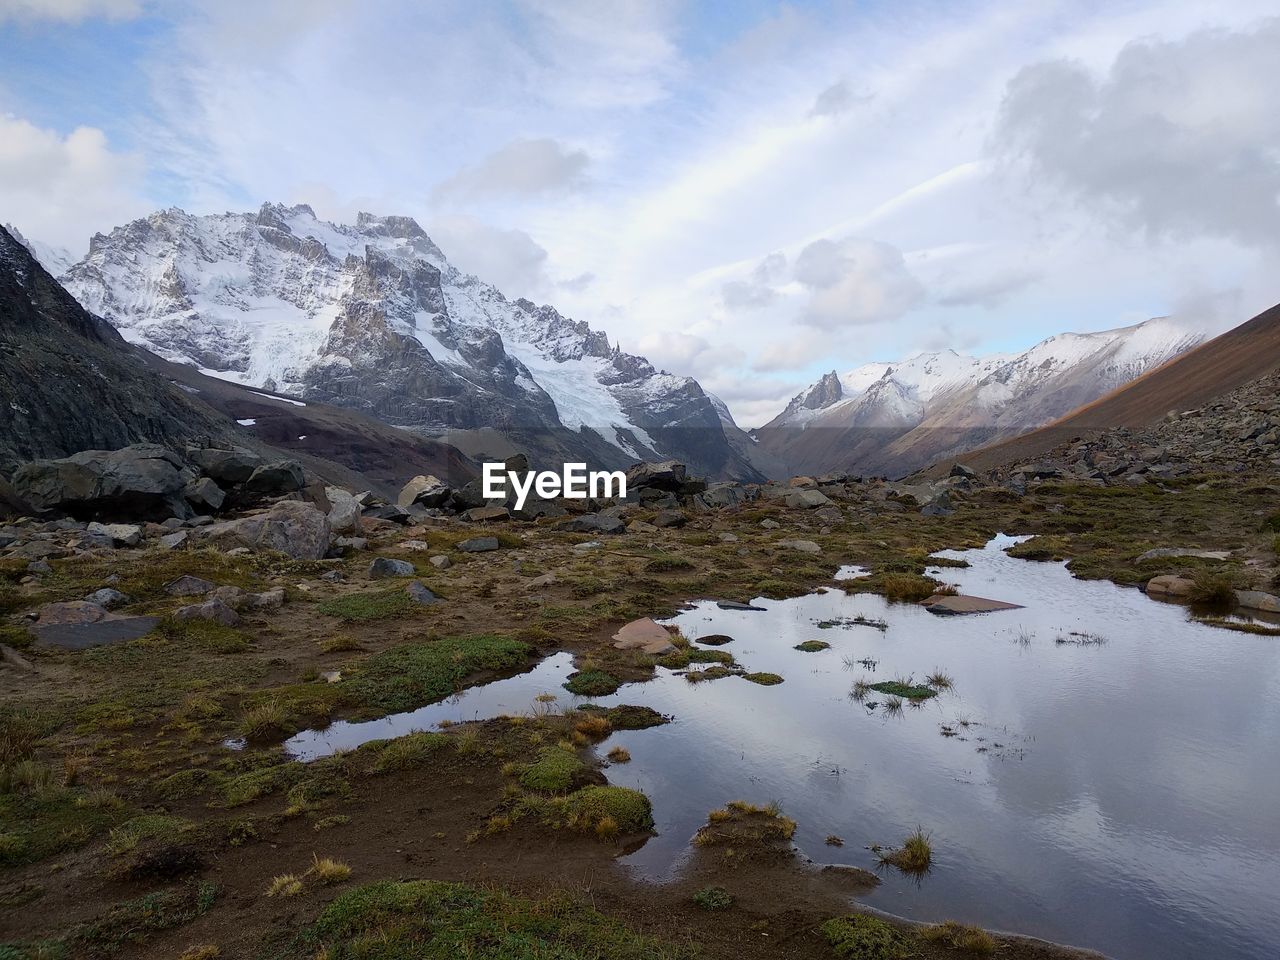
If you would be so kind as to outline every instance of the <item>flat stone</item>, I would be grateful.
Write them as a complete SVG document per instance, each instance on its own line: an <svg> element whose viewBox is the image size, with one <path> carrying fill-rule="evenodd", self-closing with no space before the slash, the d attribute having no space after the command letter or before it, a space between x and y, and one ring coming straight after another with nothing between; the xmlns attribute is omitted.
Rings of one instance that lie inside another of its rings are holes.
<svg viewBox="0 0 1280 960"><path fill-rule="evenodd" d="M439 554L431 556L428 562L434 567L438 569L447 569L452 566L452 560L446 555Z"/></svg>
<svg viewBox="0 0 1280 960"><path fill-rule="evenodd" d="M170 596L193 596L207 594L216 589L217 585L209 581L190 575L183 575L165 585L165 592Z"/></svg>
<svg viewBox="0 0 1280 960"><path fill-rule="evenodd" d="M776 546L794 550L809 554L818 554L822 552L822 548L817 543L807 540L784 540L777 542Z"/></svg>
<svg viewBox="0 0 1280 960"><path fill-rule="evenodd" d="M93 623L102 620L107 614L106 608L99 603L87 600L78 600L45 604L38 611L37 621L40 625Z"/></svg>
<svg viewBox="0 0 1280 960"><path fill-rule="evenodd" d="M542 589L557 583L558 579L554 573L546 573L532 579L526 584L526 589Z"/></svg>
<svg viewBox="0 0 1280 960"><path fill-rule="evenodd" d="M457 544L458 548L463 551L473 553L495 551L500 548L500 544L496 537L478 537L465 540Z"/></svg>
<svg viewBox="0 0 1280 960"><path fill-rule="evenodd" d="M1146 583L1146 591L1148 595L1172 597L1189 597L1194 591L1196 586L1193 580L1175 575L1161 575L1153 578Z"/></svg>
<svg viewBox="0 0 1280 960"><path fill-rule="evenodd" d="M688 522L688 518L683 512L675 510L661 510L655 516L652 522L654 526L661 528L677 528L685 526Z"/></svg>
<svg viewBox="0 0 1280 960"><path fill-rule="evenodd" d="M109 615L95 622L76 623L38 624L29 628L34 637L37 646L79 650L137 639L151 632L159 623L159 618L148 616L121 616Z"/></svg>
<svg viewBox="0 0 1280 960"><path fill-rule="evenodd" d="M717 536L721 542L732 543L739 542L739 539L734 533L721 533Z"/></svg>
<svg viewBox="0 0 1280 960"><path fill-rule="evenodd" d="M781 527L781 524L771 518L765 518L760 522L760 526L765 529L777 529Z"/></svg>
<svg viewBox="0 0 1280 960"><path fill-rule="evenodd" d="M1238 605L1244 608L1263 612L1280 614L1280 597L1262 591L1246 590L1236 590L1235 594Z"/></svg>
<svg viewBox="0 0 1280 960"><path fill-rule="evenodd" d="M410 539L401 542L397 545L399 549L414 552L426 552L431 549L430 544L424 541L415 539Z"/></svg>
<svg viewBox="0 0 1280 960"><path fill-rule="evenodd" d="M259 610L273 611L281 608L285 602L286 596L284 587L278 587L256 594L250 594L247 598L248 604L252 609Z"/></svg>
<svg viewBox="0 0 1280 960"><path fill-rule="evenodd" d="M925 609L934 614L947 615L971 614L1014 609L1021 609L1022 605L962 594L952 595L936 594L921 602Z"/></svg>
<svg viewBox="0 0 1280 960"><path fill-rule="evenodd" d="M369 579L376 579L411 576L416 572L413 564L407 561L388 557L377 557L371 563L367 572Z"/></svg>
<svg viewBox="0 0 1280 960"><path fill-rule="evenodd" d="M506 507L500 506L484 506L470 509L463 514L463 518L469 522L475 522L479 523L506 520L510 519L510 514Z"/></svg>
<svg viewBox="0 0 1280 960"><path fill-rule="evenodd" d="M1174 548L1156 548L1145 552L1135 558L1135 562L1140 563L1150 560L1168 558L1186 557L1219 560L1227 560L1230 556L1230 551L1220 551Z"/></svg>
<svg viewBox="0 0 1280 960"><path fill-rule="evenodd" d="M593 514L589 513L563 521L557 525L557 529L571 532L621 534L625 532L627 526L619 517L601 514Z"/></svg>
<svg viewBox="0 0 1280 960"><path fill-rule="evenodd" d="M743 602L727 600L721 600L716 603L717 607L724 610L747 611L765 611L767 608Z"/></svg>
<svg viewBox="0 0 1280 960"><path fill-rule="evenodd" d="M635 649L647 654L662 655L673 651L677 648L671 641L671 634L663 627L650 618L646 617L630 622L618 630L613 636L613 645L616 649L627 650Z"/></svg>

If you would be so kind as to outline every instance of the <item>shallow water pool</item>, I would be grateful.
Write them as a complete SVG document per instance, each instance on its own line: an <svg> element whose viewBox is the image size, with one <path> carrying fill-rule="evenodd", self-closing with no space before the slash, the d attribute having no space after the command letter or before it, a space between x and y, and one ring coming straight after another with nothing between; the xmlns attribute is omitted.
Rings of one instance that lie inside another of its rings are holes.
<svg viewBox="0 0 1280 960"><path fill-rule="evenodd" d="M599 748L625 745L633 762L608 768L610 782L643 790L653 799L658 835L623 861L641 875L658 879L676 872L707 812L731 799L778 803L799 824L795 842L812 859L875 868L871 844L894 846L919 825L933 837L934 867L920 879L881 869L882 885L865 900L880 909L924 920L954 919L1086 946L1130 960L1275 958L1280 947L1280 640L1206 627L1189 621L1185 608L1151 601L1135 590L1073 579L1063 565L1013 560L1002 551L1014 541L1002 536L981 550L944 553L971 563L970 568L933 571L966 593L1023 604L1024 609L969 616L936 616L918 607L830 590L786 601L760 601L764 612L724 611L705 601L673 618L689 638L724 632L737 639L726 647L746 669L779 673L786 682L767 688L736 677L694 684L669 671L594 703L643 703L677 718L665 727L615 734ZM287 747L303 759L449 721L531 711L538 693L557 692L564 707L575 701L558 686L573 668L563 653L531 671L406 715L300 734ZM926 677L937 670L951 677L954 689L894 713L887 697L873 692L859 703L849 695L855 681ZM832 648L811 654L792 649L810 638L828 641ZM825 845L829 834L843 838L843 848Z"/></svg>

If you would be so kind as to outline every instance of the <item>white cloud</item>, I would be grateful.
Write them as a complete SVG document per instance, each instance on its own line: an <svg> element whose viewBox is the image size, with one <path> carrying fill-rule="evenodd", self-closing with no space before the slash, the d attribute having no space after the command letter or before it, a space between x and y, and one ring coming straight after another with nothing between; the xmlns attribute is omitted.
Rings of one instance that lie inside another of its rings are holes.
<svg viewBox="0 0 1280 960"><path fill-rule="evenodd" d="M764 257L745 279L728 281L721 287L721 298L725 307L731 310L740 309L753 309L767 306L778 299L779 293L775 285L783 280L787 261L784 254L776 252Z"/></svg>
<svg viewBox="0 0 1280 960"><path fill-rule="evenodd" d="M876 241L856 238L838 242L824 239L813 242L802 250L795 263L794 273L796 280L812 291L804 318L815 326L830 329L887 322L899 319L923 298L924 288L908 269L901 252L891 245Z"/></svg>
<svg viewBox="0 0 1280 960"><path fill-rule="evenodd" d="M809 112L811 116L835 117L846 113L853 109L856 105L869 99L866 95L856 94L848 80L840 80L823 90L816 98Z"/></svg>
<svg viewBox="0 0 1280 960"><path fill-rule="evenodd" d="M679 332L666 331L641 336L631 350L645 356L658 367L701 378L713 376L727 368L740 366L745 356L742 350L733 344L724 342L714 343L701 336Z"/></svg>
<svg viewBox="0 0 1280 960"><path fill-rule="evenodd" d="M1010 83L993 143L1001 156L1025 159L1031 177L1059 186L1085 204L1155 238L1226 237L1248 246L1280 246L1280 90L1274 81L1280 56L1280 19L1270 19L1249 30L1201 30L1179 40L1142 39L1124 47L1103 77L1077 63L1058 59L1023 68Z"/></svg>
<svg viewBox="0 0 1280 960"><path fill-rule="evenodd" d="M473 166L468 166L440 184L432 194L438 200L462 200L492 198L505 195L530 196L579 188L585 183L585 172L591 160L584 150L568 148L551 138L514 140Z"/></svg>
<svg viewBox="0 0 1280 960"><path fill-rule="evenodd" d="M64 137L55 131L42 129L23 119L0 115L0 211L29 238L64 247L80 257L86 250L90 232L104 231L146 212L149 206L140 196L144 167L139 156L113 152L102 130L80 126Z"/></svg>
<svg viewBox="0 0 1280 960"><path fill-rule="evenodd" d="M93 17L102 17L115 20L131 19L142 12L142 0L0 0L0 22L9 19L24 21L51 20L74 23Z"/></svg>
<svg viewBox="0 0 1280 960"><path fill-rule="evenodd" d="M426 230L451 262L464 271L475 275L496 286L509 297L537 297L547 284L544 273L548 252L522 230L497 228L470 216L449 216L432 220Z"/></svg>

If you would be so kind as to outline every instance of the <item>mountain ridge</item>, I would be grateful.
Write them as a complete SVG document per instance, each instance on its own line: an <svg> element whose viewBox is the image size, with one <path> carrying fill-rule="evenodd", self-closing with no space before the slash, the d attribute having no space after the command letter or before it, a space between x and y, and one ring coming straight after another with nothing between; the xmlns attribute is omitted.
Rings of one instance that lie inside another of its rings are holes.
<svg viewBox="0 0 1280 960"><path fill-rule="evenodd" d="M171 207L94 237L87 255L67 270L62 279L81 303L166 360L189 364L224 379L356 409L422 435L448 439L452 432L494 429L543 457L622 467L636 460L678 458L700 473L745 479L763 477L750 460L750 444L726 435L741 432L694 379L666 373L610 344L606 334L525 299L509 300L497 289L457 269L412 218L361 213L353 226L322 222L308 205L265 204L256 212L196 216Z"/></svg>
<svg viewBox="0 0 1280 960"><path fill-rule="evenodd" d="M1206 335L1181 321L1162 316L1127 327L1084 334L1056 334L1019 353L971 357L949 350L918 354L897 362L872 362L841 374L833 370L796 396L780 415L755 432L763 448L781 458L791 472L808 474L847 470L902 475L938 459L1044 425L1200 344Z"/></svg>

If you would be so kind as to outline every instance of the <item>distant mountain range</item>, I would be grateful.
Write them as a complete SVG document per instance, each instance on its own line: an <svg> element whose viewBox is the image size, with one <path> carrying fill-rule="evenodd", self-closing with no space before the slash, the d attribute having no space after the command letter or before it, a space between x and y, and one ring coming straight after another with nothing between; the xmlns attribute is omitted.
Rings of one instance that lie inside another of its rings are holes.
<svg viewBox="0 0 1280 960"><path fill-rule="evenodd" d="M761 447L782 461L788 474L812 474L846 470L900 476L940 459L1040 427L1134 379L1197 346L1207 338L1204 331L1170 318L1156 318L1133 326L1095 333L1055 335L1018 354L971 357L950 350L918 355L897 363L873 362L842 374L832 371L795 397L781 414L754 433Z"/></svg>
<svg viewBox="0 0 1280 960"><path fill-rule="evenodd" d="M165 358L241 384L356 409L424 436L440 438L476 455L504 455L512 445L529 451L536 461L582 460L595 465L622 466L640 460L680 459L698 474L760 480L753 442L735 425L725 406L690 378L668 374L610 344L605 334L527 300L509 300L495 288L453 266L417 223L408 217L359 215L354 226L320 221L309 207L267 204L256 212L195 216L170 208L93 238L88 255L60 274L65 287L90 311L106 319L129 340Z"/></svg>
<svg viewBox="0 0 1280 960"><path fill-rule="evenodd" d="M257 212L196 216L171 208L95 236L83 259L9 233L48 268L89 312L105 319L129 341L174 364L244 387L347 408L426 438L442 440L475 459L503 457L519 448L549 465L571 459L614 468L639 460L679 459L696 474L745 480L842 471L900 476L942 459L1041 427L1190 350L1207 338L1194 323L1162 317L1117 330L1052 336L1021 353L974 357L948 350L829 373L796 396L775 419L749 434L738 427L724 404L693 379L668 373L610 343L606 334L525 299L509 300L497 289L455 267L413 219L359 214L353 226L320 221L307 205L264 204ZM276 416L238 427L272 444L293 443L289 418Z"/></svg>

